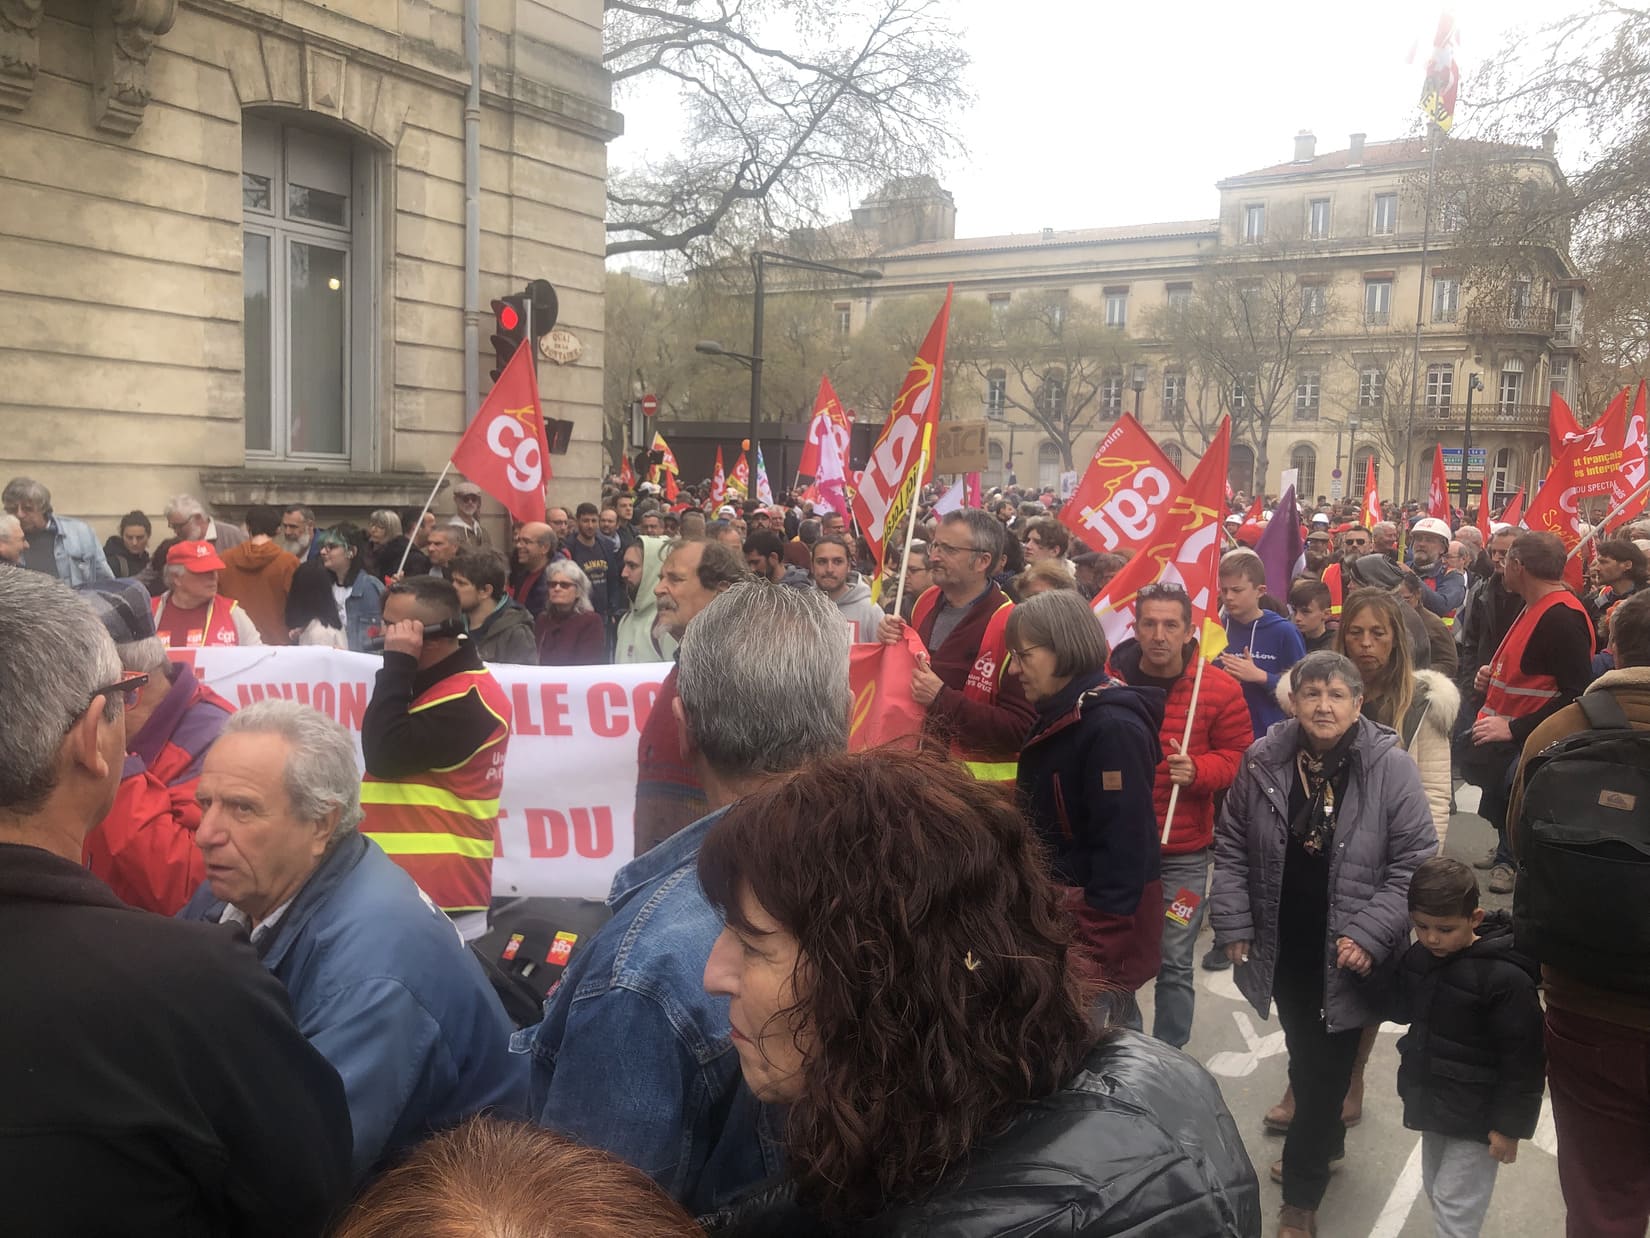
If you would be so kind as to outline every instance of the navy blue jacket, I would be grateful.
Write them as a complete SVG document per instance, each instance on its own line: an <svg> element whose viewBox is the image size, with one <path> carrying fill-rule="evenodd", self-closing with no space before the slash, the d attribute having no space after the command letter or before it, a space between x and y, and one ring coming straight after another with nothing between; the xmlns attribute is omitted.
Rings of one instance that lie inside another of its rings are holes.
<svg viewBox="0 0 1650 1238"><path fill-rule="evenodd" d="M1285 720L1286 716L1276 698L1279 678L1305 656L1305 645L1299 630L1291 620L1263 609L1256 621L1240 622L1224 616L1224 625L1228 640L1228 653L1240 654L1249 649L1255 663L1268 674L1265 683L1242 682L1244 697L1249 709L1255 737L1262 737L1273 724Z"/></svg>
<svg viewBox="0 0 1650 1238"><path fill-rule="evenodd" d="M353 1168L358 1179L436 1130L485 1110L510 1118L525 1115L525 1064L508 1051L512 1025L484 973L450 921L431 904L406 873L371 840L353 833L332 849L267 935L255 944L264 965L286 986L299 1028L342 1076L354 1130ZM179 915L186 920L218 921L226 906L204 884Z"/></svg>
<svg viewBox="0 0 1650 1238"><path fill-rule="evenodd" d="M1158 973L1163 920L1160 879L1160 845L1153 796L1156 768L1162 758L1159 735L1164 709L1164 692L1153 687L1131 687L1100 672L1076 678L1056 695L1036 703L1037 716L1020 755L1017 784L1033 822L1051 852L1056 880L1082 893L1071 908L1079 923L1079 937L1095 958L1103 981L1133 991Z"/></svg>

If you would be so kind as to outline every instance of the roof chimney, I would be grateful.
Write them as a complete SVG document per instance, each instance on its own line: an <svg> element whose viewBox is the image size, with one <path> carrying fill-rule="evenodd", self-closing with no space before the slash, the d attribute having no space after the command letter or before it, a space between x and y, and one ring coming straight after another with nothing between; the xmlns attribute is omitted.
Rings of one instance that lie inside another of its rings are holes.
<svg viewBox="0 0 1650 1238"><path fill-rule="evenodd" d="M1055 228L1044 226L1041 231L1041 237L1044 242L1053 241L1055 237Z"/></svg>
<svg viewBox="0 0 1650 1238"><path fill-rule="evenodd" d="M1363 162L1365 141L1367 135L1363 133L1352 133L1349 140L1348 166L1358 166Z"/></svg>
<svg viewBox="0 0 1650 1238"><path fill-rule="evenodd" d="M1300 163L1309 162L1314 158L1315 144L1315 136L1309 131L1304 129L1299 131L1295 137L1295 145L1294 162Z"/></svg>
<svg viewBox="0 0 1650 1238"><path fill-rule="evenodd" d="M1541 143L1543 151L1546 155L1551 156L1555 154L1557 134L1555 130L1549 129L1543 133Z"/></svg>

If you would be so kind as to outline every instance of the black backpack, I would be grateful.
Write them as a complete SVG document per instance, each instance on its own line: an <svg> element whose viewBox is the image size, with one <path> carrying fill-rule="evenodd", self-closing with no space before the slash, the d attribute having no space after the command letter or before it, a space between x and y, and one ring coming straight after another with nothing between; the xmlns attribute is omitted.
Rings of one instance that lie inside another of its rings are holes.
<svg viewBox="0 0 1650 1238"><path fill-rule="evenodd" d="M1525 772L1523 806L1514 827L1518 874L1514 904L1514 934L1517 950L1589 983L1616 990L1650 994L1650 730L1635 730L1610 692L1597 689L1576 699L1591 728L1556 741L1530 760Z"/></svg>

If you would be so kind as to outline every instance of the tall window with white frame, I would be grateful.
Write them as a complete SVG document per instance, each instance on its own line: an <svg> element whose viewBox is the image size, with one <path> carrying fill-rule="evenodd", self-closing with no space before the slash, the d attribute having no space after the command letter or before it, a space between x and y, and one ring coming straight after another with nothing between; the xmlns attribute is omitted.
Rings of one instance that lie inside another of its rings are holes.
<svg viewBox="0 0 1650 1238"><path fill-rule="evenodd" d="M1294 448L1290 456L1290 468L1297 470L1297 499L1303 506L1313 501L1316 495L1316 473L1317 453L1309 444L1301 444Z"/></svg>
<svg viewBox="0 0 1650 1238"><path fill-rule="evenodd" d="M1426 372L1424 406L1428 415L1435 418L1448 417L1452 399L1454 370L1452 365L1445 363L1429 365Z"/></svg>
<svg viewBox="0 0 1650 1238"><path fill-rule="evenodd" d="M1183 458L1183 453L1179 444L1171 442L1161 445L1164 455L1176 469L1184 473Z"/></svg>
<svg viewBox="0 0 1650 1238"><path fill-rule="evenodd" d="M1516 475L1516 464L1514 452L1510 448L1502 447L1497 450L1494 457L1491 478L1491 488L1492 494L1508 493L1514 489L1514 479Z"/></svg>
<svg viewBox="0 0 1650 1238"><path fill-rule="evenodd" d="M1327 292L1324 284L1312 283L1301 285L1302 311L1302 325L1308 328L1319 328L1324 327L1327 313Z"/></svg>
<svg viewBox="0 0 1650 1238"><path fill-rule="evenodd" d="M359 305L352 274L360 184L351 143L346 139L249 115L243 125L243 323L245 350L245 444L248 458L319 462L348 460L351 454L353 306Z"/></svg>
<svg viewBox="0 0 1650 1238"><path fill-rule="evenodd" d="M1128 294L1126 290L1107 290L1104 295L1105 326L1115 330L1124 330L1127 325L1127 312Z"/></svg>
<svg viewBox="0 0 1650 1238"><path fill-rule="evenodd" d="M1551 359L1549 367L1549 396L1556 395L1568 402L1571 398L1571 360L1567 357L1556 356Z"/></svg>
<svg viewBox="0 0 1650 1238"><path fill-rule="evenodd" d="M1384 403L1385 369L1377 364L1366 364L1359 369L1358 409L1372 411L1380 409Z"/></svg>
<svg viewBox="0 0 1650 1238"><path fill-rule="evenodd" d="M1367 326L1382 327L1389 325L1391 316L1392 281L1388 279L1368 279L1365 284L1365 322Z"/></svg>
<svg viewBox="0 0 1650 1238"><path fill-rule="evenodd" d="M1509 326L1521 326L1528 325L1532 317L1531 290L1531 282L1527 279L1513 279L1509 286L1508 309Z"/></svg>
<svg viewBox="0 0 1650 1238"><path fill-rule="evenodd" d="M1045 441L1038 446L1038 485L1042 490L1051 491L1058 487L1061 468L1060 448L1054 443Z"/></svg>
<svg viewBox="0 0 1650 1238"><path fill-rule="evenodd" d="M1007 316L1010 305L1010 294L989 294L988 299L991 326L994 331L1000 335L1006 327Z"/></svg>
<svg viewBox="0 0 1650 1238"><path fill-rule="evenodd" d="M833 307L836 334L840 338L845 338L850 335L852 326L852 306L850 302L836 302Z"/></svg>
<svg viewBox="0 0 1650 1238"><path fill-rule="evenodd" d="M1243 240L1247 243L1260 243L1265 240L1266 224L1266 209L1264 203L1251 203L1243 207Z"/></svg>
<svg viewBox="0 0 1650 1238"><path fill-rule="evenodd" d="M1523 384L1524 374L1522 361L1516 358L1509 358L1503 361L1500 377L1499 406L1502 415L1510 415L1522 402Z"/></svg>
<svg viewBox="0 0 1650 1238"><path fill-rule="evenodd" d="M994 369L988 372L986 380L985 403L986 416L992 420L1003 420L1006 413L1006 372L1000 369Z"/></svg>
<svg viewBox="0 0 1650 1238"><path fill-rule="evenodd" d="M1436 323L1447 324L1456 322L1459 313L1460 285L1458 278L1442 276L1436 276L1433 283L1432 321Z"/></svg>
<svg viewBox="0 0 1650 1238"><path fill-rule="evenodd" d="M1166 299L1169 310L1174 313L1182 313L1188 310L1192 304L1193 292L1192 284L1173 284L1166 287Z"/></svg>
<svg viewBox="0 0 1650 1238"><path fill-rule="evenodd" d="M1314 198L1309 200L1307 214L1307 237L1314 240L1328 239L1330 235L1330 198Z"/></svg>
<svg viewBox="0 0 1650 1238"><path fill-rule="evenodd" d="M1179 421L1185 414L1186 376L1184 371L1168 370L1163 375L1162 403L1163 419L1171 421Z"/></svg>
<svg viewBox="0 0 1650 1238"><path fill-rule="evenodd" d="M1578 342L1580 329L1579 299L1574 289L1559 289L1555 295L1555 324L1554 337L1557 342L1567 344Z"/></svg>
<svg viewBox="0 0 1650 1238"><path fill-rule="evenodd" d="M1394 235L1397 229L1398 196L1395 192L1374 194L1371 235Z"/></svg>
<svg viewBox="0 0 1650 1238"><path fill-rule="evenodd" d="M1121 371L1108 370L1102 374L1100 385L1100 414L1103 419L1114 420L1122 415L1124 405L1124 377Z"/></svg>
<svg viewBox="0 0 1650 1238"><path fill-rule="evenodd" d="M1294 414L1297 421L1318 420L1320 407L1321 372L1316 368L1297 371Z"/></svg>
<svg viewBox="0 0 1650 1238"><path fill-rule="evenodd" d="M1037 404L1039 411L1044 418L1057 422L1064 419L1066 404L1066 378L1063 371L1056 368L1045 372L1037 397Z"/></svg>

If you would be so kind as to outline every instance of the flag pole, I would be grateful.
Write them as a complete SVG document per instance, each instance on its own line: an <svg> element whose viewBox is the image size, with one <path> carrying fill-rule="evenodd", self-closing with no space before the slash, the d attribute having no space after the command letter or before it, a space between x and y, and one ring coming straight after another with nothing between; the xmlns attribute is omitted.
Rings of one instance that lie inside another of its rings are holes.
<svg viewBox="0 0 1650 1238"><path fill-rule="evenodd" d="M913 540L918 507L927 463L930 438L929 430L925 425L921 450L913 482L906 534L900 562L901 570L896 591L895 606L892 613L896 617L902 617L902 608L906 579L905 566Z"/></svg>
<svg viewBox="0 0 1650 1238"><path fill-rule="evenodd" d="M1588 532L1567 555L1567 560L1576 557L1585 546L1596 537L1599 531L1608 527L1610 523L1641 498L1650 490L1650 479L1647 479L1612 510L1608 512L1602 521L1591 525Z"/></svg>
<svg viewBox="0 0 1650 1238"><path fill-rule="evenodd" d="M1194 683L1181 744L1181 754L1185 755L1190 742L1195 714L1199 698L1204 669L1206 661L1202 653L1200 645ZM1167 846L1180 790L1180 784L1172 784L1169 802L1166 811L1161 843Z"/></svg>
<svg viewBox="0 0 1650 1238"><path fill-rule="evenodd" d="M398 578L403 574L415 540L417 530L422 527L422 520L429 513L445 479L452 466L450 457L445 465L421 511L417 522L412 530L407 531L407 542L396 574Z"/></svg>

